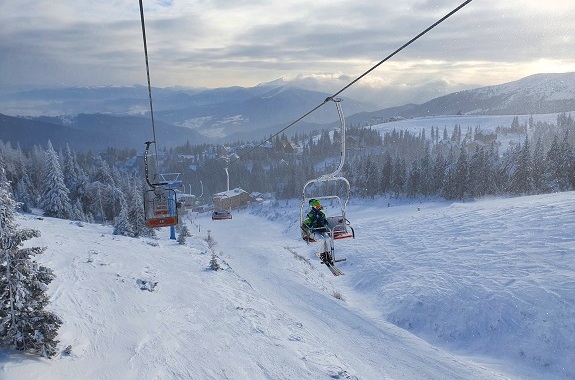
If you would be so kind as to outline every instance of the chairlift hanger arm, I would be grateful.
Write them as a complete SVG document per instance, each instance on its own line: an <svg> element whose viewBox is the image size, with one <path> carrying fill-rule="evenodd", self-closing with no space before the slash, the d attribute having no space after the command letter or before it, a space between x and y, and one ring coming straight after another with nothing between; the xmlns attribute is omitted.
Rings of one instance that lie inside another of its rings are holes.
<svg viewBox="0 0 575 380"><path fill-rule="evenodd" d="M344 177L336 177L330 174L314 179L310 180L306 182L303 188L302 193L302 205L306 199L317 198L339 198L339 196L321 196L309 194L305 193L310 187L310 185L331 182L333 183L338 182L343 182L345 185L345 201L342 207L346 207L350 197L351 187L349 181Z"/></svg>
<svg viewBox="0 0 575 380"><path fill-rule="evenodd" d="M147 141L146 143L145 141L146 147L146 148L144 156L144 164L145 178L147 183L151 188L155 188L158 186L162 186L167 184L167 182L156 183L152 183L149 178L148 157L149 150L151 144L155 144L155 141Z"/></svg>
<svg viewBox="0 0 575 380"><path fill-rule="evenodd" d="M341 104L342 98L336 98L330 97L331 100L336 103L336 108L338 113L340 124L340 133L341 143L340 158L340 162L338 167L331 176L335 177L341 171L345 162L345 157L346 149L345 151L346 141L346 137L345 133L346 129L345 119L342 108Z"/></svg>

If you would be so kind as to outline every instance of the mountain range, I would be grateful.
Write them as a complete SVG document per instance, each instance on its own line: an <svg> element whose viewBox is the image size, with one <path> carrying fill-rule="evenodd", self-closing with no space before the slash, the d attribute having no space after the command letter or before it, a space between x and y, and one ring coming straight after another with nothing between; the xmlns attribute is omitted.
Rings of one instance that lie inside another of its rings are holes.
<svg viewBox="0 0 575 380"><path fill-rule="evenodd" d="M508 83L456 92L433 99L420 105L412 104L371 112L359 113L346 118L350 122L363 124L372 123L396 117L408 118L463 114L470 115L522 115L555 113L575 111L575 72L570 73L552 74L536 74Z"/></svg>
<svg viewBox="0 0 575 380"><path fill-rule="evenodd" d="M29 90L0 96L0 139L25 147L45 144L49 138L56 148L69 144L73 149L88 150L100 150L109 146L142 149L145 141L153 140L155 134L158 145L167 147L186 144L219 143L241 140L258 140L272 135L323 103L330 94L322 91L312 91L296 87L280 80L248 88L236 87L209 89L194 89L179 87L151 89L154 114L154 129L150 117L150 101L147 87L137 85L126 87L84 87ZM436 98L422 104L410 104L378 110L376 105L343 97L343 109L348 123L363 125L378 123L394 118L407 118L461 114L495 115L510 114L517 115L575 111L575 73L537 74L509 83L461 91ZM328 102L291 127L289 133L330 128L339 120L335 107Z"/></svg>

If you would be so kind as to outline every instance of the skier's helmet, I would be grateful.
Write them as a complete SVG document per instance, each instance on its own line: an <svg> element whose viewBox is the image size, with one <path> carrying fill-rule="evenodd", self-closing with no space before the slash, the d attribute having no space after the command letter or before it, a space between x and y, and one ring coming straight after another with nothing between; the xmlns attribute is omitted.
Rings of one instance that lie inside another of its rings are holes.
<svg viewBox="0 0 575 380"><path fill-rule="evenodd" d="M315 208L321 208L321 206L320 202L316 199L310 199L309 203L310 207Z"/></svg>

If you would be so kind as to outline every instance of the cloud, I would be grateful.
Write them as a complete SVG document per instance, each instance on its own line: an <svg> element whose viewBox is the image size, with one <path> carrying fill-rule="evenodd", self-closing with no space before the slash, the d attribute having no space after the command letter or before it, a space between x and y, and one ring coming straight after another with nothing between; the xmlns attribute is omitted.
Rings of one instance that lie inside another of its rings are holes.
<svg viewBox="0 0 575 380"><path fill-rule="evenodd" d="M281 77L326 76L332 85L341 83L333 73L343 73L342 77L356 78L461 3L452 1L411 0L395 3L372 0L357 1L345 0L287 1L265 0L143 0L152 82L155 86L183 85L200 87L251 86ZM357 86L366 89L384 86L387 93L411 95L415 101L439 92L479 85L495 84L518 79L540 70L561 72L575 69L575 54L572 49L575 32L575 3L561 0L549 0L542 4L534 0L513 1L475 0L374 71ZM0 2L0 85L113 85L144 84L146 80L138 2L131 0L100 0L89 2L71 2L67 0L20 0Z"/></svg>

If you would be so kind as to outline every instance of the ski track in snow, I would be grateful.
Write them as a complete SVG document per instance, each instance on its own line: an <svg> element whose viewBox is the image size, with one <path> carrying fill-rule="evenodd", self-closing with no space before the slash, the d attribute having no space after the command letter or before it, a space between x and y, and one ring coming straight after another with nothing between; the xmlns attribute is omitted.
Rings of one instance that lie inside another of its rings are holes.
<svg viewBox="0 0 575 380"><path fill-rule="evenodd" d="M383 321L370 318L360 311L351 309L344 302L334 297L334 293L341 293L336 279L315 257L315 246L293 241L294 234L281 235L281 225L272 225L258 217L242 214L235 218L242 218L242 222L218 223L210 226L214 240L223 242L217 246L226 254L226 260L242 277L249 278L252 285L277 307L288 313L307 316L310 321L304 324L310 332L319 339L318 346L332 348L332 352L327 351L321 355L338 358L338 363L325 370L331 378L335 371L344 372L347 376L372 379L393 378L435 378L437 369L445 371L443 376L454 379L505 378L496 374L486 372L480 367L443 353L439 353L431 346ZM271 246L269 240L260 241L256 235L243 233L246 225L256 229L266 229L266 235L278 237ZM283 245L291 245L291 250L297 250L300 256L307 258L313 263L312 267L300 260L293 261L293 252L274 248ZM424 353L430 350L433 354L410 353L410 346ZM405 343L399 350L394 350L396 341ZM336 245L344 242L339 240ZM346 245L354 244L348 241ZM233 236L233 240L226 237Z"/></svg>
<svg viewBox="0 0 575 380"><path fill-rule="evenodd" d="M111 235L112 228L23 215L21 225L42 231L42 237L29 241L30 245L48 247L37 259L55 271L57 278L50 284L51 308L65 320L58 337L62 349L71 344L73 353L50 360L7 351L0 353L0 379L44 380L65 379L512 379L573 379L575 356L575 243L574 192L539 196L451 203L443 201L354 200L347 213L356 230L356 239L336 240L336 256L348 259L337 264L345 274L335 278L315 255L315 246L299 239L299 203L274 209L269 204L234 213L232 221L211 221L208 215L194 215L186 246L169 239L167 229L159 231L159 239L134 239ZM213 250L223 268L216 272L208 268ZM211 246L205 241L208 231L215 244Z"/></svg>

